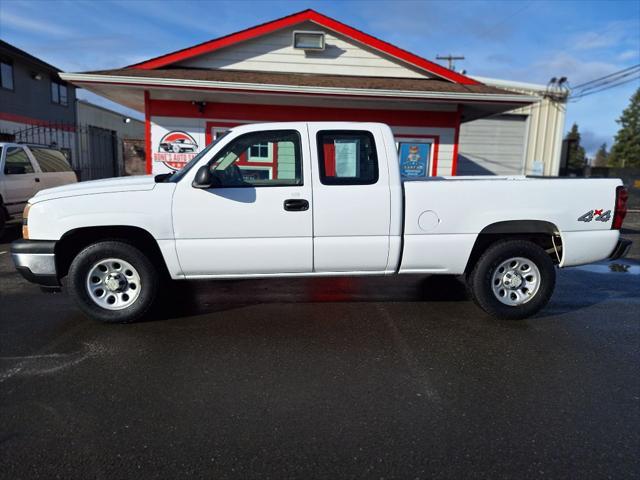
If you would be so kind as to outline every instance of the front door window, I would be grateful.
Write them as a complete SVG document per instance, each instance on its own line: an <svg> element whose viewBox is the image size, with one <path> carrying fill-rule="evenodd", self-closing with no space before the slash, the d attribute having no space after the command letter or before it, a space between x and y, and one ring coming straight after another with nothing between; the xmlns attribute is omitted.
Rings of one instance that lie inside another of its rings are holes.
<svg viewBox="0 0 640 480"><path fill-rule="evenodd" d="M234 140L214 157L209 165L216 180L216 187L248 187L271 186L295 186L302 185L302 162L299 132L291 130L280 130L276 131L254 132L243 135Z"/></svg>

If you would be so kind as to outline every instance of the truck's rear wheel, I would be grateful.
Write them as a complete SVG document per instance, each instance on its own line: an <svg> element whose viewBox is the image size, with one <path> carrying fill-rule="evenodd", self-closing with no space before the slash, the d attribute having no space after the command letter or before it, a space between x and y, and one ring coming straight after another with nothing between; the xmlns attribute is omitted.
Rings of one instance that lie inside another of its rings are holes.
<svg viewBox="0 0 640 480"><path fill-rule="evenodd" d="M158 273L149 259L136 247L120 241L103 241L88 246L79 253L70 266L68 280L71 292L79 306L87 315L104 322L115 323L131 322L140 319L150 308L155 300L158 287Z"/></svg>
<svg viewBox="0 0 640 480"><path fill-rule="evenodd" d="M478 261L468 278L468 285L473 293L471 297L477 305L490 315L504 319L522 319L534 315L548 303L555 286L555 268L549 255L539 246L532 242L519 240L507 240L495 244L488 248Z"/></svg>

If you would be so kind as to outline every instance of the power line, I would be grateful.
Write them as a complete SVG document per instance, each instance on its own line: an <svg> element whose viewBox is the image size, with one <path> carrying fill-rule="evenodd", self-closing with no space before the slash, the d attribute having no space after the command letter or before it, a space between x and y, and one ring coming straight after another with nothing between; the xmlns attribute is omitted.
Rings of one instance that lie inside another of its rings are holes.
<svg viewBox="0 0 640 480"><path fill-rule="evenodd" d="M590 91L610 84L631 76L636 75L640 72L640 68L632 71L629 71L621 75L616 76L615 78L611 78L601 82L592 84L585 88L580 89L580 95Z"/></svg>
<svg viewBox="0 0 640 480"><path fill-rule="evenodd" d="M605 87L582 94L576 97L572 97L573 100L576 100L594 94L614 88L620 86L630 83L636 80L640 80L640 75L635 77L609 85Z"/></svg>
<svg viewBox="0 0 640 480"><path fill-rule="evenodd" d="M627 84L636 80L640 80L640 74L631 78L624 80L612 83L605 86L601 86L601 88L589 91L585 93L582 93L576 96L571 96L571 101L576 101L587 96L594 94L614 88L620 86Z"/></svg>
<svg viewBox="0 0 640 480"><path fill-rule="evenodd" d="M597 82L607 79L611 77L616 76L628 71L635 69L640 68L640 64L635 65L612 73L578 85L572 88L575 90L579 89Z"/></svg>
<svg viewBox="0 0 640 480"><path fill-rule="evenodd" d="M640 63L595 79L583 83L571 89L570 101L576 101L589 95L597 93L626 84L640 78Z"/></svg>

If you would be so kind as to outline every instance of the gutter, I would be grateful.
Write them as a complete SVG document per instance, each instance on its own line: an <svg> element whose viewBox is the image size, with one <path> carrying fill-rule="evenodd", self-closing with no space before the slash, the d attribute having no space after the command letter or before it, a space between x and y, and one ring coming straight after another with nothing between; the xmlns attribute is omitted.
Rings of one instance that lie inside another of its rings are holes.
<svg viewBox="0 0 640 480"><path fill-rule="evenodd" d="M75 83L93 83L137 86L141 87L180 88L224 90L246 90L269 93L319 94L345 96L370 96L396 98L411 98L420 99L486 101L514 103L522 104L535 103L539 101L539 97L519 94L491 94L440 92L424 92L409 90L393 90L306 86L211 81L203 80L172 79L140 77L100 75L77 73L59 73L63 80Z"/></svg>

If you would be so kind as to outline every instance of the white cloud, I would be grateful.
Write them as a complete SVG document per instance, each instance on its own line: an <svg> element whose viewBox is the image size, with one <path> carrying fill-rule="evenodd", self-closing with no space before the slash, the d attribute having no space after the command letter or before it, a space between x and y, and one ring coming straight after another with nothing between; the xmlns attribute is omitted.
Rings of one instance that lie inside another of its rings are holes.
<svg viewBox="0 0 640 480"><path fill-rule="evenodd" d="M638 32L639 22L636 20L620 20L608 22L601 30L593 30L579 33L569 38L567 44L568 48L579 51L582 50L588 50L603 49L611 47L630 46L640 47Z"/></svg>
<svg viewBox="0 0 640 480"><path fill-rule="evenodd" d="M621 52L616 58L620 61L625 61L635 59L639 57L640 57L640 49L631 49Z"/></svg>
<svg viewBox="0 0 640 480"><path fill-rule="evenodd" d="M565 52L558 52L550 55L544 60L536 62L533 66L532 70L536 71L538 76L542 80L553 77L566 76L569 80L570 84L577 85L609 74L618 71L623 67L615 63L593 60L594 61L584 60Z"/></svg>
<svg viewBox="0 0 640 480"><path fill-rule="evenodd" d="M2 28L17 29L25 30L39 35L44 33L56 36L69 36L72 32L53 23L49 23L23 17L3 10L0 16L0 24L2 24Z"/></svg>

